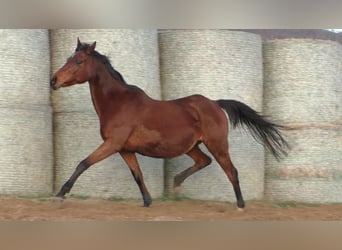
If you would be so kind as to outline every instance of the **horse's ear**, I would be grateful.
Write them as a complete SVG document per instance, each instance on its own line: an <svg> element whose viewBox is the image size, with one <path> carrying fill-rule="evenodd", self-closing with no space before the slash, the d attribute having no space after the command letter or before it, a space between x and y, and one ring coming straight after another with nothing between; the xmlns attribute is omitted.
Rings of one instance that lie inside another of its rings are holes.
<svg viewBox="0 0 342 250"><path fill-rule="evenodd" d="M76 50L78 50L79 49L81 45L81 42L78 36L77 41L77 46Z"/></svg>
<svg viewBox="0 0 342 250"><path fill-rule="evenodd" d="M87 48L86 53L90 55L95 49L96 45L96 41L93 43Z"/></svg>

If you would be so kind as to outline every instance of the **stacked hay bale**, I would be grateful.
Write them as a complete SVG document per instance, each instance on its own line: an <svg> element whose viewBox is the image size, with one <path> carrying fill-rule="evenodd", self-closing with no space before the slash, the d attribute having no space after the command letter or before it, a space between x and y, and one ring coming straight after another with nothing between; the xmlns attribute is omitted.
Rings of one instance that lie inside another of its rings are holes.
<svg viewBox="0 0 342 250"><path fill-rule="evenodd" d="M212 99L234 99L244 102L260 112L262 108L262 44L259 36L251 33L232 31L210 30L190 30L164 31L159 34L162 92L163 98L168 100L195 94L201 94ZM264 152L263 147L255 142L253 138L242 129L236 129L229 132L230 155L239 172L241 188L245 199L257 199L263 197L264 177ZM196 199L236 201L232 187L220 166L215 161L209 166L191 176L182 184L181 194ZM183 156L167 160L165 166L165 172L166 188L168 192L172 192L173 180L175 175L193 164L192 160L187 156Z"/></svg>
<svg viewBox="0 0 342 250"><path fill-rule="evenodd" d="M52 193L53 169L52 119L49 92L50 61L49 46L49 36L47 30L0 30L0 77L0 167L0 194L37 195L48 194Z"/></svg>
<svg viewBox="0 0 342 250"><path fill-rule="evenodd" d="M342 202L342 195L342 91L342 47L339 43L323 40L299 39L290 39L288 40L276 40L268 42L264 45L264 76L265 80L264 97L264 110L266 114L272 116L277 122L294 129L287 132L287 138L292 148L287 158L280 162L275 161L268 153L266 157L266 196L273 199L302 201L307 202Z"/></svg>
<svg viewBox="0 0 342 250"><path fill-rule="evenodd" d="M157 34L155 30L52 30L50 35L52 54L52 71L54 72L65 63L66 58L72 54L77 44L77 36L83 43L97 41L96 50L110 58L114 68L120 72L128 83L136 85L142 88L152 97L160 100L159 68ZM56 181L55 190L58 191L61 186L70 176L79 162L95 150L102 142L99 130L99 122L92 103L88 83L52 92L52 101L55 114L54 118L55 124L55 161ZM80 177L71 191L75 195L85 195L101 197L141 198L141 194L127 166L119 156L115 155L91 167ZM161 160L138 156L147 186L153 197L161 196L163 192L163 165Z"/></svg>

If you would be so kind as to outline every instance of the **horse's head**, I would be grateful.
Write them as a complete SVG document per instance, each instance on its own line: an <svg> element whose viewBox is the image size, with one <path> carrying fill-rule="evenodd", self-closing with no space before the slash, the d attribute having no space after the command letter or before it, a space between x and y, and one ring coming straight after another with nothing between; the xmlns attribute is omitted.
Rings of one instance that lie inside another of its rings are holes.
<svg viewBox="0 0 342 250"><path fill-rule="evenodd" d="M77 39L77 46L75 52L68 58L66 62L52 77L50 81L51 87L55 90L61 87L65 87L70 86L77 83L83 83L87 81L91 78L91 73L92 71L90 67L90 62L91 56L96 46L96 42L89 44L81 43L79 39Z"/></svg>

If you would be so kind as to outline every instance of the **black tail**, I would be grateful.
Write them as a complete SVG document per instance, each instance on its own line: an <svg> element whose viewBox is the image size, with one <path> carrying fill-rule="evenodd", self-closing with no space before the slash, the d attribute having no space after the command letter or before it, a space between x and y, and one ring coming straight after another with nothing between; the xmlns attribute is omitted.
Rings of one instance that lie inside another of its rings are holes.
<svg viewBox="0 0 342 250"><path fill-rule="evenodd" d="M275 157L278 160L287 155L286 149L288 149L289 145L283 137L280 130L287 128L270 122L257 112L245 104L234 100L217 100L217 102L221 108L223 108L227 113L229 117L230 122L233 126L233 127L245 125L251 133L255 140L266 147Z"/></svg>

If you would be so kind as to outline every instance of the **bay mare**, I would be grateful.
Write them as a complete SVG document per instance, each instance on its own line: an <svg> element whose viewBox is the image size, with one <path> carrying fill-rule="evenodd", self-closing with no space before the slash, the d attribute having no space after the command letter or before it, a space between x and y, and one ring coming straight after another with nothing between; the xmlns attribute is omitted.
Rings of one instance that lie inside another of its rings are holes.
<svg viewBox="0 0 342 250"><path fill-rule="evenodd" d="M225 172L233 187L237 201L237 207L242 209L245 205L240 188L237 170L231 160L228 148L228 121L224 111L228 114L230 123L233 127L240 126L245 126L257 141L262 144L278 159L286 154L287 144L282 135L281 131L283 127L269 121L247 105L235 100L211 100L201 95L194 95L174 100L166 101L154 100L138 87L127 84L121 74L112 67L108 58L95 50L96 42L91 44L83 43L78 39L75 52L68 58L66 63L52 77L50 83L53 89L89 82L92 100L100 122L100 132L104 142L93 152L79 163L74 172L56 195L63 198L71 189L78 177L92 165L118 152L129 167L142 195L144 207L150 206L152 199L147 189L135 153L158 158L171 158L185 154L193 159L194 164L174 177L174 189L177 190L186 178L210 164L212 159L201 150L199 146L202 142Z"/></svg>

